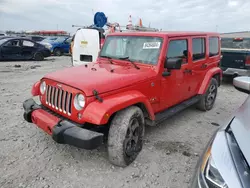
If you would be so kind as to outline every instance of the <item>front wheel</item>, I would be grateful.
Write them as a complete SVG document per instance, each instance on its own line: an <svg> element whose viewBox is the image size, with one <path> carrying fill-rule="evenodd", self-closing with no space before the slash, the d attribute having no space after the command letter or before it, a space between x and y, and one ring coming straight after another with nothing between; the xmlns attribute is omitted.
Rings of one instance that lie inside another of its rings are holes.
<svg viewBox="0 0 250 188"><path fill-rule="evenodd" d="M35 52L34 59L36 61L40 61L44 60L44 57L42 53L38 52L36 54Z"/></svg>
<svg viewBox="0 0 250 188"><path fill-rule="evenodd" d="M202 97L200 101L198 102L197 107L199 109L203 111L208 111L212 109L214 105L217 95L218 83L216 79L214 78L212 78L210 82L209 88L208 86L206 93L205 93Z"/></svg>
<svg viewBox="0 0 250 188"><path fill-rule="evenodd" d="M111 163L117 166L123 167L127 166L133 162L141 151L143 143L144 130L144 126L145 122L143 112L139 107L135 106L131 106L117 113L111 123L108 138L108 151L109 159Z"/></svg>
<svg viewBox="0 0 250 188"><path fill-rule="evenodd" d="M58 48L55 48L53 52L54 55L57 56L61 56L62 55L62 51Z"/></svg>

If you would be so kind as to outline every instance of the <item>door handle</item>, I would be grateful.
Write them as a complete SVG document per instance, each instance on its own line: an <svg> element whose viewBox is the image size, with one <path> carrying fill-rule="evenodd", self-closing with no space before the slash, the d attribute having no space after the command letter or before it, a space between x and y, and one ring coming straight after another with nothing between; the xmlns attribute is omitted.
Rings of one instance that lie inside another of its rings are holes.
<svg viewBox="0 0 250 188"><path fill-rule="evenodd" d="M202 63L201 68L207 68L207 64L203 64Z"/></svg>

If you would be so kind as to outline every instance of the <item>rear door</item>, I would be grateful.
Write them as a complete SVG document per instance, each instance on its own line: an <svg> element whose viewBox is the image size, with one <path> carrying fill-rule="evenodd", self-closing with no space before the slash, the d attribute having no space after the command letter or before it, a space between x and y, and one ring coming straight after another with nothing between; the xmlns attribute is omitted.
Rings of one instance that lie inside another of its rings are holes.
<svg viewBox="0 0 250 188"><path fill-rule="evenodd" d="M12 39L6 42L6 43L2 45L1 50L2 57L5 59L15 60L16 59L21 59L21 51L20 40L18 39Z"/></svg>
<svg viewBox="0 0 250 188"><path fill-rule="evenodd" d="M72 53L73 53L72 58L73 56L73 64L74 66L78 65L95 61L97 59L99 51L100 51L100 46L99 31L94 29L81 29L76 32L74 42Z"/></svg>
<svg viewBox="0 0 250 188"><path fill-rule="evenodd" d="M34 55L35 51L36 53L37 48L35 47L35 43L32 41L24 39L21 44L22 44L21 56L25 59L32 59Z"/></svg>
<svg viewBox="0 0 250 188"><path fill-rule="evenodd" d="M194 37L190 37L190 56L189 69L188 67L189 72L187 73L186 74L186 78L185 82L188 86L188 90L185 95L185 98L189 98L196 95L198 91L199 87L199 85L204 78L204 74L205 75L208 68L207 59L208 59L208 55L206 52L206 40L207 40L206 36L192 36Z"/></svg>

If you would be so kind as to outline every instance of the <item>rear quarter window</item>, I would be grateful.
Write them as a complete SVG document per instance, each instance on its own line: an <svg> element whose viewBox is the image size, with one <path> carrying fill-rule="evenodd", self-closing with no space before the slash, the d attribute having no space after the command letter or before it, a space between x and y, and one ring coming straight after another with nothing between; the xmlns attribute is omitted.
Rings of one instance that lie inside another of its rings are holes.
<svg viewBox="0 0 250 188"><path fill-rule="evenodd" d="M23 41L23 46L28 47L34 47L35 45L36 44L30 41L24 40Z"/></svg>
<svg viewBox="0 0 250 188"><path fill-rule="evenodd" d="M219 37L209 37L209 57L217 56L219 53Z"/></svg>

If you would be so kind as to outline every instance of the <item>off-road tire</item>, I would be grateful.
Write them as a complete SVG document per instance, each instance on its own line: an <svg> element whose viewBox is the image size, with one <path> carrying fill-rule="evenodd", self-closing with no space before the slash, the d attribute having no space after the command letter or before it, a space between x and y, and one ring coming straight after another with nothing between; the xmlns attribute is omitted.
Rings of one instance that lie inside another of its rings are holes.
<svg viewBox="0 0 250 188"><path fill-rule="evenodd" d="M117 113L113 119L110 126L108 138L108 154L110 162L116 166L125 167L132 163L136 158L142 149L144 132L145 126L144 127L145 121L144 116L142 111L139 107L135 106L131 106ZM134 146L133 150L129 150L129 146ZM137 144L135 140L138 140Z"/></svg>
<svg viewBox="0 0 250 188"><path fill-rule="evenodd" d="M40 61L44 60L44 57L42 53L38 52L34 54L34 60L36 61Z"/></svg>
<svg viewBox="0 0 250 188"><path fill-rule="evenodd" d="M61 56L62 54L62 53L61 49L57 48L56 47L53 51L54 56Z"/></svg>
<svg viewBox="0 0 250 188"><path fill-rule="evenodd" d="M213 77L210 81L210 83L205 94L203 95L202 96L200 100L197 104L197 108L200 110L204 111L208 111L212 109L213 107L217 96L218 84L217 80L214 78Z"/></svg>

